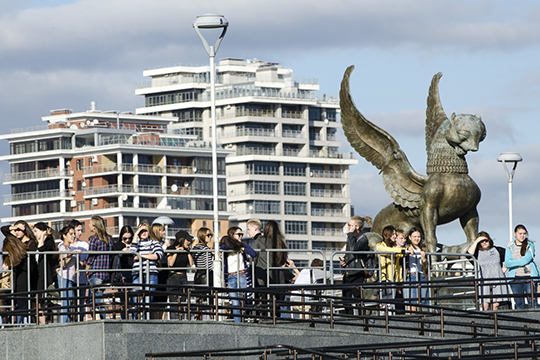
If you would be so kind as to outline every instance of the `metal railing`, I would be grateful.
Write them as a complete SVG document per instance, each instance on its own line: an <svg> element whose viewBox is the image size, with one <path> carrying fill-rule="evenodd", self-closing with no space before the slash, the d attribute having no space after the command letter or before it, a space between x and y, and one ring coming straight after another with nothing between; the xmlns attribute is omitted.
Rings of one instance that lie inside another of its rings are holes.
<svg viewBox="0 0 540 360"><path fill-rule="evenodd" d="M43 191L27 192L23 193L4 195L4 202L22 201L42 199L50 198L63 197L69 197L69 190L45 190Z"/></svg>
<svg viewBox="0 0 540 360"><path fill-rule="evenodd" d="M4 182L29 180L55 177L64 176L68 176L66 169L62 169L50 168L52 169L47 169L32 171L11 173L9 174L4 174Z"/></svg>
<svg viewBox="0 0 540 360"><path fill-rule="evenodd" d="M8 325L16 325L16 316L38 319L44 313L58 316L67 314L75 321L80 321L82 316L95 318L100 313L110 316L121 314L133 316L142 319L152 311L165 311L189 320L206 316L220 321L232 316L231 310L239 310L243 320L251 319L269 320L275 324L279 321L308 321L314 324L361 326L376 329L417 331L422 335L439 333L443 338L445 334L470 334L472 328L474 336L492 335L510 329L511 325L497 324L505 317L513 322L515 317L494 313L477 311L479 302L487 300L492 301L501 295L482 293L479 289L485 286L491 287L512 282L528 282L533 290L540 282L540 277L523 279L482 279L478 278L477 263L467 254L451 254L427 253L427 259L443 256L465 257L464 261L472 262L472 268L460 270L455 267L446 269L448 276L442 276L441 261L430 262L431 271L426 281L384 282L337 284L344 268L335 268L333 259L344 254L361 255L374 254L379 257L378 265L371 268L347 268L347 270L371 270L379 274L383 271L381 257L390 258L390 271L394 272L393 264L400 255L390 252L351 252L335 251L327 262L324 251L280 249L260 249L257 257L265 257L267 264L272 264L271 257L275 252L303 253L307 251L319 255L323 261L324 279L330 278L330 285L291 285L277 284L271 274L290 270L281 266L269 266L263 269L267 287L238 290L240 306L226 305L231 299L231 289L186 285L149 284L149 266L139 268L139 278L143 279L143 270L147 281L139 285L119 283L96 286L81 286L79 275L97 271L110 272L133 271L129 269L86 270L81 268L80 261L84 255L137 256L142 264L143 259L138 253L121 251L99 252L30 252L26 260L28 270L36 255L43 256L44 268L48 269L49 256L73 254L76 258L76 283L73 289L76 295L70 298L54 293L65 291L60 289L14 293L12 289L4 289L0 294L4 310L0 315L12 317ZM403 324L411 321L410 317L400 318L397 304L411 305L412 299L382 298L386 291L406 288L429 289L428 304L421 304L420 298L414 308L401 311L418 316L418 326L409 328ZM534 291L529 294L508 294L507 298L524 297L529 303L538 303L538 297ZM170 297L165 303L151 303L148 298L160 295L177 295L177 301L172 301ZM180 268L159 268L159 271L183 271L189 273L196 269L190 267ZM21 299L28 302L27 309L15 309L15 302ZM344 290L355 290L359 292L359 297L344 297ZM303 301L292 301L286 298L293 290ZM249 262L249 268L255 277L261 274L254 267L254 262ZM440 327L433 327L433 317L440 317ZM190 254L214 252L210 250L190 250ZM525 331L540 332L540 327L535 324L535 328L527 327ZM516 321L539 324L539 320L521 319ZM474 289L471 293L454 291L458 288ZM248 304L245 296L247 292L255 294ZM468 319L472 315L479 320L472 325ZM69 300L71 304L59 306L58 301ZM165 251L165 256L186 251ZM456 323L456 317L463 317L462 326ZM450 321L452 328L444 328L444 321ZM30 287L32 277L29 271L26 275ZM135 302L131 301L135 297L148 300ZM11 270L3 270L8 276L13 276ZM199 269L209 274L210 268ZM445 320L444 316L453 316L452 320ZM515 329L524 330L522 326L515 325ZM390 305L396 306L396 310L390 311ZM60 274L64 268L60 263Z"/></svg>

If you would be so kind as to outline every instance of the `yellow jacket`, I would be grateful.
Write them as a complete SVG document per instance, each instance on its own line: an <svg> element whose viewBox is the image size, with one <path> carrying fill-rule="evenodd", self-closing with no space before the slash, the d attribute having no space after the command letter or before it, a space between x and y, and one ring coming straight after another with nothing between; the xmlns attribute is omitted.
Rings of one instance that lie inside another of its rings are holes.
<svg viewBox="0 0 540 360"><path fill-rule="evenodd" d="M396 247L397 246L391 247L387 246L383 241L376 246L376 251L381 252L393 252L397 254L393 256L393 258L391 254L380 254L381 277L380 281L392 281L401 282L404 280L403 275L403 251L404 249Z"/></svg>

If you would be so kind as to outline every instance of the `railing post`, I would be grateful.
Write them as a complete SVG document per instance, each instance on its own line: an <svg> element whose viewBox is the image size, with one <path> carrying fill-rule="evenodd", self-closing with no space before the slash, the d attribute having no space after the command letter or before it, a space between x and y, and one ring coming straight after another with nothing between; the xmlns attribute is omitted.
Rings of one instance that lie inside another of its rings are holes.
<svg viewBox="0 0 540 360"><path fill-rule="evenodd" d="M536 301L535 296L535 291L533 278L531 276L530 280L531 298L531 309L535 309L537 304L534 302Z"/></svg>
<svg viewBox="0 0 540 360"><path fill-rule="evenodd" d="M190 322L191 318L191 289L188 288L187 291L187 318Z"/></svg>
<svg viewBox="0 0 540 360"><path fill-rule="evenodd" d="M125 287L124 290L124 301L125 315L125 319L128 320L129 309L128 302L127 287Z"/></svg>
<svg viewBox="0 0 540 360"><path fill-rule="evenodd" d="M445 310L441 309L440 318L440 324L441 334L441 338L444 338L444 311Z"/></svg>
<svg viewBox="0 0 540 360"><path fill-rule="evenodd" d="M274 295L272 295L272 311L273 325L276 325L276 296Z"/></svg>

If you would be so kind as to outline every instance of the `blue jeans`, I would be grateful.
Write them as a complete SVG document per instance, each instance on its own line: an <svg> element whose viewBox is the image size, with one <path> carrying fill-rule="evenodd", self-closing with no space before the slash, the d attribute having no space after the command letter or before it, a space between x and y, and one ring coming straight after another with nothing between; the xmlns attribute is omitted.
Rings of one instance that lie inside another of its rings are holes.
<svg viewBox="0 0 540 360"><path fill-rule="evenodd" d="M133 275L133 284L146 284L146 274L143 272L142 282L140 276L139 278L139 273ZM149 276L148 280L148 284L152 284L153 285L158 284L158 274L156 273L150 273ZM144 287L146 288L141 288L141 290L155 291L155 287ZM146 298L148 303L152 302L154 296L150 296ZM132 301L135 304L137 304L137 298L133 298ZM133 318L135 318L137 314L133 314ZM144 304L144 299L143 302Z"/></svg>
<svg viewBox="0 0 540 360"><path fill-rule="evenodd" d="M510 282L510 286L514 295L524 294L522 295L531 294L530 278L524 276L519 283L514 283L516 281ZM525 309L526 307L525 301L523 297L514 297L515 304L517 309ZM536 296L537 291L536 290L536 283L534 289L535 299L534 308L539 308L538 300ZM531 299L529 295L528 300L529 304L526 306L531 309ZM515 277L516 280L520 279L520 277ZM524 280L529 280L525 282L521 282Z"/></svg>
<svg viewBox="0 0 540 360"><path fill-rule="evenodd" d="M99 313L100 311L99 316L102 320L104 318L102 313L103 311L100 306L96 305L103 303L103 290L101 289L96 289L95 291L94 289L95 305ZM103 283L103 279L99 278L94 275L92 275L89 279L89 284L92 286L101 286Z"/></svg>
<svg viewBox="0 0 540 360"><path fill-rule="evenodd" d="M227 288L232 289L246 289L247 285L246 274L245 273L241 274L235 274L227 276ZM235 307L239 307L241 303L239 299L234 299L239 297L238 292L229 292L230 301L231 305ZM240 315L240 309L233 309L233 314ZM234 317L235 322L241 322L241 317L237 316L238 317Z"/></svg>
<svg viewBox="0 0 540 360"><path fill-rule="evenodd" d="M76 285L74 282L68 279L63 278L60 274L57 274L58 286L59 289L69 289L61 292L61 297L65 299L62 300L62 307L69 307L74 293L72 288ZM68 315L64 315L60 316L60 323L66 323L71 321ZM61 313L66 313L70 311L70 309L65 308L61 310Z"/></svg>
<svg viewBox="0 0 540 360"><path fill-rule="evenodd" d="M409 284L404 290L404 299L410 299L410 301L407 301L407 304L418 304L418 291L417 284ZM420 291L420 299L422 305L428 305L428 301L426 300L429 296L428 295L428 289L425 284L421 284ZM423 273L412 273L407 278L407 282L411 282L426 281L425 277L424 277Z"/></svg>

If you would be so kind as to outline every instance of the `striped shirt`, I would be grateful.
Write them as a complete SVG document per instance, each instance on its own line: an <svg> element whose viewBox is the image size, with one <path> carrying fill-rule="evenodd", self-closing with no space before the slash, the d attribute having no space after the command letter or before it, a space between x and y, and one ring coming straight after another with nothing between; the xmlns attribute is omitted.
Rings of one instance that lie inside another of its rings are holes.
<svg viewBox="0 0 540 360"><path fill-rule="evenodd" d="M198 244L193 247L193 253L192 253L194 260L195 265L197 269L213 269L213 265L212 252L208 251L209 252L202 252L197 250L210 250L210 248L202 244Z"/></svg>
<svg viewBox="0 0 540 360"><path fill-rule="evenodd" d="M159 260L163 257L163 249L160 243L154 240L148 238L147 240L141 240L137 243L131 243L129 249L130 251L139 253L141 255L147 255L156 254L158 258L155 260L143 259L143 272L146 271L146 267L149 266L150 273L158 274L158 264ZM132 272L133 275L138 275L140 266L139 257L135 256L134 257Z"/></svg>

